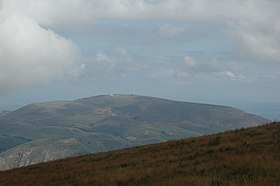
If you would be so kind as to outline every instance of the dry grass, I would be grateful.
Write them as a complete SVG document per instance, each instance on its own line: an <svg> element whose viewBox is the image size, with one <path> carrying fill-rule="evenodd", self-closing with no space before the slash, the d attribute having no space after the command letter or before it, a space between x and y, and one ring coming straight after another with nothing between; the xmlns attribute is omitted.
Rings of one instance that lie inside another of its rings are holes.
<svg viewBox="0 0 280 186"><path fill-rule="evenodd" d="M220 186L227 185L231 186L242 185L248 186L279 185L280 181L280 123L275 123L248 129L241 129L219 134L169 142L115 151L111 152L101 153L55 161L16 169L4 172L0 172L0 185L57 185L61 186L68 185L101 185L108 186L114 185L118 186L139 185L201 185Z"/></svg>

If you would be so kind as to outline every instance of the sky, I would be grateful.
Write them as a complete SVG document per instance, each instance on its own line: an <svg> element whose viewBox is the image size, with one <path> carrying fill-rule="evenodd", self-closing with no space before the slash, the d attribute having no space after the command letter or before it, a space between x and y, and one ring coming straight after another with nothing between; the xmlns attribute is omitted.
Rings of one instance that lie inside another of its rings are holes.
<svg viewBox="0 0 280 186"><path fill-rule="evenodd" d="M0 0L0 110L13 109L30 103L57 100L73 100L79 98L103 94L116 93L130 94L132 91L139 95L154 96L176 100L226 105L237 107L274 119L280 119L280 20L280 0L234 0L230 1L220 0L24 0Z"/></svg>

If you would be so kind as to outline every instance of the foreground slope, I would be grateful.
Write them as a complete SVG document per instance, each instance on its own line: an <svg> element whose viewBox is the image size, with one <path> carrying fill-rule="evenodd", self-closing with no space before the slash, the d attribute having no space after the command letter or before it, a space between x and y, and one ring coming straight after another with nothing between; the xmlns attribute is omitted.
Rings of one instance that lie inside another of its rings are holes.
<svg viewBox="0 0 280 186"><path fill-rule="evenodd" d="M128 95L104 95L70 101L59 101L44 103L37 103L25 106L15 111L6 114L0 117L0 170L63 158L96 152L105 151L141 145L161 142L169 140L208 134L231 129L251 126L268 122L268 120L255 115L246 113L238 109L229 107L213 105L202 104L174 101L152 97Z"/></svg>
<svg viewBox="0 0 280 186"><path fill-rule="evenodd" d="M268 185L279 185L280 181L280 123L272 123L272 124L246 129L240 129L218 134L168 142L103 153L89 155L50 162L12 170L4 172L0 172L0 185L255 185L259 186Z"/></svg>

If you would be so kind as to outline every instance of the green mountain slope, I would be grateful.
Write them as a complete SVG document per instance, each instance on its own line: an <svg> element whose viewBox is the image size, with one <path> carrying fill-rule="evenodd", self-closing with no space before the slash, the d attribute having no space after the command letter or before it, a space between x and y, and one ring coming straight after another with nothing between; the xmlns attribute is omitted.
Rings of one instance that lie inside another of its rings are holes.
<svg viewBox="0 0 280 186"><path fill-rule="evenodd" d="M211 135L144 146L102 153L93 154L89 155L50 162L16 169L4 172L0 172L0 185L114 185L196 185L200 186L209 185L215 186L222 185L227 185L262 186L266 185L275 186L279 185L280 179L279 175L280 169L280 123L272 123L272 124L245 129L240 129Z"/></svg>
<svg viewBox="0 0 280 186"><path fill-rule="evenodd" d="M2 138L6 145L0 146L2 150L0 156L0 169L7 169L19 166L27 165L67 157L96 152L105 151L146 144L157 143L169 140L208 134L226 130L257 125L268 122L268 120L258 116L246 113L238 109L221 106L172 101L164 99L150 97L129 95L99 96L75 100L76 101L61 101L31 104L4 115L0 118L1 136L5 135L14 138L11 143L7 143L8 139Z"/></svg>

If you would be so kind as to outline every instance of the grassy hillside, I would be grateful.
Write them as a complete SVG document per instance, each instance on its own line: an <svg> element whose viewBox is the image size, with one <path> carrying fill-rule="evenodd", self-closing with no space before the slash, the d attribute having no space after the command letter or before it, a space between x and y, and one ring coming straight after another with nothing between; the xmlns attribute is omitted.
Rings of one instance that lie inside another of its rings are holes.
<svg viewBox="0 0 280 186"><path fill-rule="evenodd" d="M12 170L4 172L0 172L0 185L124 185L209 185L213 186L228 185L255 185L259 186L270 185L279 185L280 181L280 123L274 123L253 128L244 129L240 129L218 134L162 143L103 153L89 155L50 162Z"/></svg>
<svg viewBox="0 0 280 186"><path fill-rule="evenodd" d="M231 129L252 126L268 122L267 119L230 107L174 101L146 96L124 95L102 96L97 96L71 101L60 101L30 104L15 111L6 114L0 117L0 170L4 170L20 166L22 166L63 158L77 156L90 153L107 151L148 144L164 142L170 140L179 139L213 133Z"/></svg>

